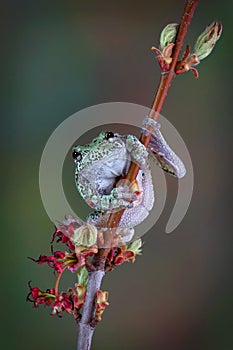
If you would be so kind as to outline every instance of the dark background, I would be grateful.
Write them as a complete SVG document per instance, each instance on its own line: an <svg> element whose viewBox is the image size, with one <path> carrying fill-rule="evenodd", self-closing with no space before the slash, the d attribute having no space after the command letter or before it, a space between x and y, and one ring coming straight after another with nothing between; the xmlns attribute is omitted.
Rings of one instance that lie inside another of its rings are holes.
<svg viewBox="0 0 233 350"><path fill-rule="evenodd" d="M169 22L179 22L185 1L111 1L85 2L65 0L57 1L2 1L0 15L2 88L1 139L2 158L1 163L2 182L1 211L1 295L1 343L7 349L76 349L76 326L72 318L66 315L61 319L49 317L49 309L33 310L31 304L25 302L28 279L43 289L54 286L54 276L49 268L33 264L26 256L38 257L39 253L49 253L49 242L54 228L41 203L38 182L38 173L40 158L46 141L55 128L70 115L83 108L96 104L115 101L124 101L150 106L159 78L159 70L150 47L158 44L159 31ZM168 179L169 197L163 214L153 230L144 237L143 255L139 257L134 265L126 264L116 269L104 279L103 289L110 292L110 305L96 330L93 349L127 349L190 350L194 349L229 350L233 348L232 317L232 110L232 18L233 1L201 1L196 11L188 37L191 44L204 28L214 19L222 20L224 28L222 38L211 55L199 67L200 78L196 81L190 72L177 78L169 92L163 113L178 129L190 151L194 168L195 184L193 198L188 212L180 226L170 236L163 233L176 196L176 181ZM67 273L64 282L64 289L74 283L76 277Z"/></svg>

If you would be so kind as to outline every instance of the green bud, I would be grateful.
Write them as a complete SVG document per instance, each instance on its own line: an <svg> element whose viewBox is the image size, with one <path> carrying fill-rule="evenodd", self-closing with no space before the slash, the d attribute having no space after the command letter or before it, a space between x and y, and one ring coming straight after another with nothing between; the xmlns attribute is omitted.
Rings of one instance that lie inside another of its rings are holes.
<svg viewBox="0 0 233 350"><path fill-rule="evenodd" d="M136 254L140 254L141 252L142 241L140 238L132 242L127 245L127 251L130 250L128 251L132 251Z"/></svg>
<svg viewBox="0 0 233 350"><path fill-rule="evenodd" d="M98 233L97 229L93 224L87 223L74 230L73 236L72 240L75 246L79 246L88 247L95 245L97 240L97 233Z"/></svg>
<svg viewBox="0 0 233 350"><path fill-rule="evenodd" d="M194 51L193 53L197 55L198 59L201 60L207 57L212 51L216 43L219 39L221 35L222 31L222 24L219 22L214 21L214 22L205 29L202 34L198 37L194 47Z"/></svg>
<svg viewBox="0 0 233 350"><path fill-rule="evenodd" d="M88 274L87 270L85 266L83 266L79 268L77 273L78 277L78 284L84 286L86 289L88 282Z"/></svg>
<svg viewBox="0 0 233 350"><path fill-rule="evenodd" d="M173 42L174 38L175 39L178 29L178 27L179 25L175 23L170 23L172 24L168 24L162 31L160 35L160 47L162 51L167 45L168 45Z"/></svg>

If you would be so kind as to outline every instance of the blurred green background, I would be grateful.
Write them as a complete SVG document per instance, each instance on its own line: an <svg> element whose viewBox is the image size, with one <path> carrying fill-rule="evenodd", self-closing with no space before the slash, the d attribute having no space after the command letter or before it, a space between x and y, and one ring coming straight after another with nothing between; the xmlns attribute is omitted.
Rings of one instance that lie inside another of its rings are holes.
<svg viewBox="0 0 233 350"><path fill-rule="evenodd" d="M168 22L179 22L185 1L111 1L85 2L66 0L55 1L23 0L2 1L0 14L1 34L2 81L1 146L2 154L1 171L4 176L2 182L1 221L2 235L1 324L1 348L12 349L76 349L76 326L72 318L66 315L61 319L49 317L49 309L41 308L34 310L31 304L25 302L28 280L44 289L53 286L55 278L48 267L35 265L27 256L38 257L40 253L49 253L49 243L54 229L41 203L38 182L38 173L40 158L46 141L55 128L65 119L78 110L96 104L115 101L124 101L150 106L159 80L159 70L150 47L158 44L159 32ZM228 350L233 348L232 315L232 161L232 43L233 1L224 0L220 1L200 1L188 36L190 44L213 19L221 20L224 26L223 35L212 55L202 62L199 68L200 78L196 81L190 73L176 78L162 112L177 128L189 149L194 166L195 184L192 202L185 218L172 235L165 235L164 230L176 196L177 185L175 180L167 178L169 194L164 212L154 229L144 237L143 255L139 257L134 265L124 264L106 276L103 287L110 292L110 305L95 332L93 349L125 349L192 350L197 349ZM75 276L67 273L64 280L64 287L74 284Z"/></svg>

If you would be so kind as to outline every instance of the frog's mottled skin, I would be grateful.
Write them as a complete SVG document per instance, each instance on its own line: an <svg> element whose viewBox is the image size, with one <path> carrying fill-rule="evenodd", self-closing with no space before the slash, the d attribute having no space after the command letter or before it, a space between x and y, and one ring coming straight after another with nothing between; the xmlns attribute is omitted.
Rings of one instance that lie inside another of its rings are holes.
<svg viewBox="0 0 233 350"><path fill-rule="evenodd" d="M154 204L154 193L148 158L148 153L146 149L136 137L132 135L121 135L117 133L102 132L88 145L74 147L73 154L75 165L75 180L78 190L83 198L89 206L96 210L89 215L88 219L98 226L104 226L109 215L113 210L122 209L126 209L123 214L119 226L121 228L132 228L142 222L148 215ZM148 149L149 153L153 153L160 166L165 170L170 172L174 175L178 176L183 172L183 164L166 143L161 134L156 123L155 128L155 132L152 136ZM124 185L117 185L119 178L127 174L131 161L136 162L140 167L136 180L137 185L135 190ZM172 163L171 159L175 159L175 163L179 162L178 173ZM151 123L143 124L151 127Z"/></svg>

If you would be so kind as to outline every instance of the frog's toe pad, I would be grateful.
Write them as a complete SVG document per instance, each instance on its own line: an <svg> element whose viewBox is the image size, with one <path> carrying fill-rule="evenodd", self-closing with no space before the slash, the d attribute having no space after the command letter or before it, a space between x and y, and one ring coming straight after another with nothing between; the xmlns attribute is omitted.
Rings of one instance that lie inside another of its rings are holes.
<svg viewBox="0 0 233 350"><path fill-rule="evenodd" d="M122 243L126 243L132 240L133 237L135 232L134 229L135 228L122 227L118 227L116 232L119 236L120 238L120 242Z"/></svg>
<svg viewBox="0 0 233 350"><path fill-rule="evenodd" d="M133 202L139 199L139 197L141 194L140 192L136 191L132 192L132 191L129 186L118 186L115 190L115 194L117 199L119 200L119 204L128 208L133 206Z"/></svg>

